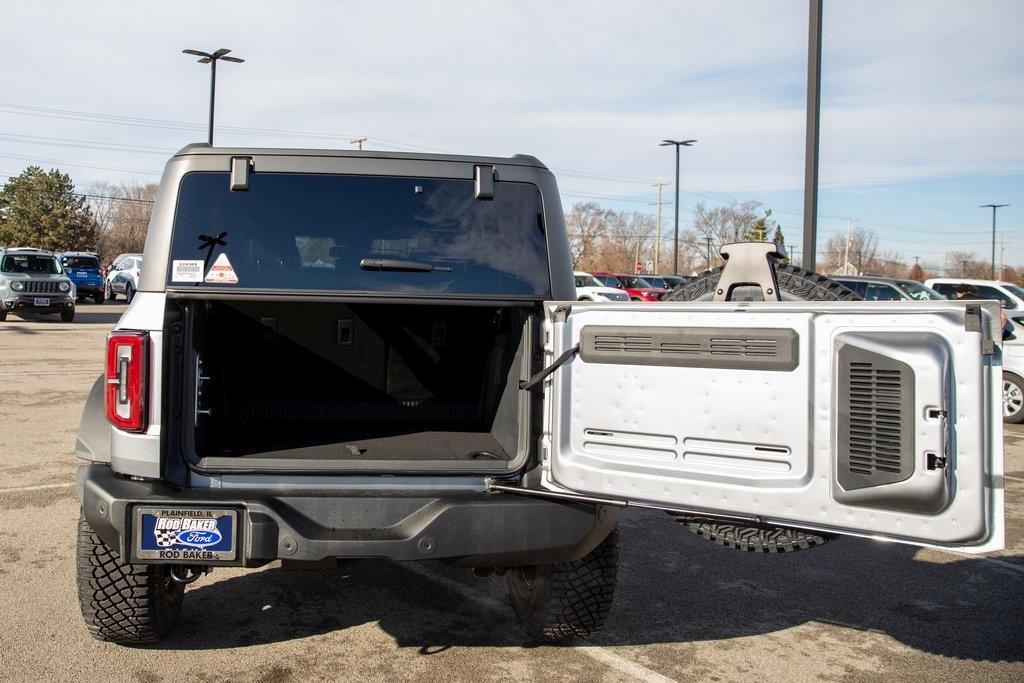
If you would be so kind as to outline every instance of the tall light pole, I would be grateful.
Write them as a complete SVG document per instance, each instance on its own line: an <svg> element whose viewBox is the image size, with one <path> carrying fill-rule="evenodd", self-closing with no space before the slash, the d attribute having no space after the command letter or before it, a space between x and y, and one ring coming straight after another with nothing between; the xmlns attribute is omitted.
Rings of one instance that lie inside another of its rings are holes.
<svg viewBox="0 0 1024 683"><path fill-rule="evenodd" d="M805 149L805 176L804 191L802 268L812 271L816 271L816 255L818 188L821 76L822 6L824 0L809 0L809 19L806 110Z"/></svg>
<svg viewBox="0 0 1024 683"><path fill-rule="evenodd" d="M200 57L197 61L202 64L210 63L211 69L209 120L208 141L209 145L213 146L213 135L215 103L216 65L219 60L237 63L243 63L244 59L229 56L225 56L232 51L229 49L221 48L212 53L208 53L196 50L189 49L183 50L183 53Z"/></svg>
<svg viewBox="0 0 1024 683"><path fill-rule="evenodd" d="M979 208L992 208L992 243L991 278L992 280L996 280L996 263L995 259L996 243L996 213L998 208L1006 207L1010 204L988 204L984 205L980 205Z"/></svg>
<svg viewBox="0 0 1024 683"><path fill-rule="evenodd" d="M675 146L675 225L674 248L673 274L678 276L678 258L679 236L679 207L680 185L680 146L691 146L698 141L693 139L680 141L667 139L664 139L660 146Z"/></svg>

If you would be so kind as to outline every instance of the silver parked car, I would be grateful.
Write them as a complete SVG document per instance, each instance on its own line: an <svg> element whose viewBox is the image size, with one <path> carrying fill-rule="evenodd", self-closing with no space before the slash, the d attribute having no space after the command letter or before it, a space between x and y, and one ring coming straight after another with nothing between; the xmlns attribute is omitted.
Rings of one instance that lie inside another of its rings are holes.
<svg viewBox="0 0 1024 683"><path fill-rule="evenodd" d="M15 312L19 314L59 314L64 323L73 321L75 312L76 288L64 271L56 255L51 252L27 247L0 248L0 321L6 320L8 313Z"/></svg>

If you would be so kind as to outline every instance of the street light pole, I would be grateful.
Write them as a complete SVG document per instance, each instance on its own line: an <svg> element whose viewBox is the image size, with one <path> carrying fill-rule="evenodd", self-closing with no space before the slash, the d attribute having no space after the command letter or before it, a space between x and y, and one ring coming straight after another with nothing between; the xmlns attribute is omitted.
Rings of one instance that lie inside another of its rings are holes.
<svg viewBox="0 0 1024 683"><path fill-rule="evenodd" d="M804 190L802 267L811 271L816 271L819 145L820 120L821 75L822 7L824 0L809 0L809 19L805 142L805 175Z"/></svg>
<svg viewBox="0 0 1024 683"><path fill-rule="evenodd" d="M213 146L213 136L215 105L216 69L217 61L221 60L236 63L241 63L246 60L240 58L227 56L231 51L230 49L221 48L212 53L189 49L183 50L183 53L200 57L197 61L203 64L209 63L211 67L210 98L209 111L208 138L208 145Z"/></svg>
<svg viewBox="0 0 1024 683"><path fill-rule="evenodd" d="M988 204L984 205L980 205L979 208L992 208L992 236L991 259L991 279L996 281L996 263L995 259L996 245L996 213L998 208L1006 207L1010 204ZM1003 273L999 273L1000 277Z"/></svg>
<svg viewBox="0 0 1024 683"><path fill-rule="evenodd" d="M680 147L685 146L689 147L698 141L693 139L678 141L676 140L664 139L660 146L675 146L675 204L674 250L673 275L678 275L679 228L679 205L680 189Z"/></svg>

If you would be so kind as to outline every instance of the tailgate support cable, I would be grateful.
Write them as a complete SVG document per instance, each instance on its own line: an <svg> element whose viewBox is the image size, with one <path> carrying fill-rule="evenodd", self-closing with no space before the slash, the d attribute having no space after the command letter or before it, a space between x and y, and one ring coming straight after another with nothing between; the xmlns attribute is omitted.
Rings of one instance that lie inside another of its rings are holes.
<svg viewBox="0 0 1024 683"><path fill-rule="evenodd" d="M576 344L563 353L549 365L531 377L527 380L520 380L519 387L522 391L531 389L539 384L560 367L569 361L580 352L580 344Z"/></svg>

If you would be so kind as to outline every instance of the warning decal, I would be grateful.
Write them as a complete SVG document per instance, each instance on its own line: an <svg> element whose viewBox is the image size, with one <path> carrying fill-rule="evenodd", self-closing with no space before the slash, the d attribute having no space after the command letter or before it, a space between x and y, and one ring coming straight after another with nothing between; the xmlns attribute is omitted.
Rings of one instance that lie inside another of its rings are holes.
<svg viewBox="0 0 1024 683"><path fill-rule="evenodd" d="M217 258L205 277L205 283L238 284L238 279L226 253L221 253Z"/></svg>

